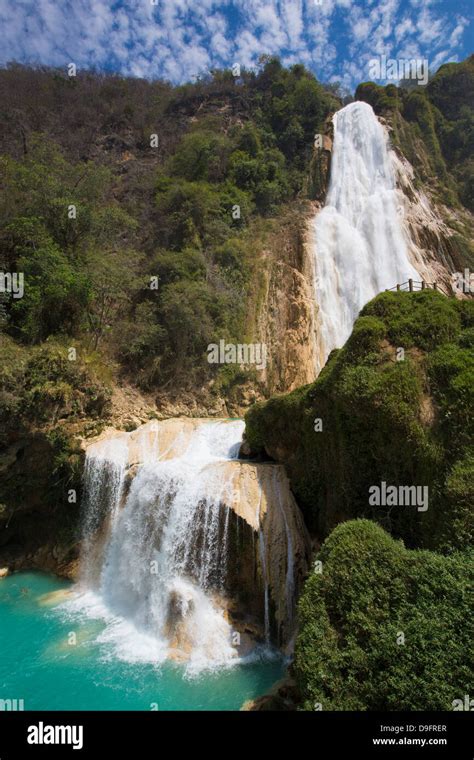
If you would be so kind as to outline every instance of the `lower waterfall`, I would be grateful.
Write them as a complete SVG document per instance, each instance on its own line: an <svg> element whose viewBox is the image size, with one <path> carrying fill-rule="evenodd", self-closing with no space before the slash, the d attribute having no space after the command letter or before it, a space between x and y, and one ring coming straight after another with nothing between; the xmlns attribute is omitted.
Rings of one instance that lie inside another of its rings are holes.
<svg viewBox="0 0 474 760"><path fill-rule="evenodd" d="M171 420L146 424L132 433L117 432L88 446L84 475L83 532L79 594L69 605L89 609L92 614L108 618L110 622L103 636L109 637L118 655L128 659L162 660L169 659L185 662L188 674L231 665L242 658L270 651L271 610L282 639L289 640L295 601L295 563L299 563L300 576L304 574L308 543L304 527L280 466L252 464L237 460L245 424L240 421ZM232 623L229 589L246 585L257 595L261 593L261 614L260 644L242 646L241 634ZM253 549L238 543L244 530L251 532ZM232 564L232 584L229 578L229 560ZM238 573L246 575L245 583Z"/></svg>
<svg viewBox="0 0 474 760"><path fill-rule="evenodd" d="M334 137L329 188L325 206L315 217L312 224L315 278L315 296L318 307L318 371L322 368L330 352L344 344L362 307L380 292L410 279L422 279L409 259L408 247L399 215L393 162L387 132L375 115L371 106L365 102L357 101L342 108L333 117Z"/></svg>

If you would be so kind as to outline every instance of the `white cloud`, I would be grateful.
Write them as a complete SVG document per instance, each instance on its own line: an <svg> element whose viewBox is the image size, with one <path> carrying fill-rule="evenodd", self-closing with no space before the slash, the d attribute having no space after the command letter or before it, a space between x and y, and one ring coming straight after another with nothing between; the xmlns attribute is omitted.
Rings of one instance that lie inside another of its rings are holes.
<svg viewBox="0 0 474 760"><path fill-rule="evenodd" d="M254 66L262 53L279 54L287 64L299 61L313 67L319 79L339 79L349 87L366 77L366 65L369 58L379 55L407 57L411 51L434 62L462 57L462 44L468 28L468 19L447 9L445 0L409 0L409 5L399 0L324 0L320 6L311 0L159 0L155 7L150 0L125 0L120 4L105 0L0 0L0 21L3 31L4 44L0 54L0 64L12 60L65 67L71 60L81 67L116 68L125 74L152 78L161 76L177 82L214 67L230 66L236 61L245 66Z"/></svg>

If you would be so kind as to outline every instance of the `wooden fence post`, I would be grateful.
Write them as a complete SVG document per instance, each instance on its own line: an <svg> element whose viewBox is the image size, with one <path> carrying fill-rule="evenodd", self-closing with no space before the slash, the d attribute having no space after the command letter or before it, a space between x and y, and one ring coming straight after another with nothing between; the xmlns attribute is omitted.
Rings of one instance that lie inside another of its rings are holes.
<svg viewBox="0 0 474 760"><path fill-rule="evenodd" d="M413 292L413 280L411 279L410 278L408 282L409 284L409 291L412 292Z"/></svg>

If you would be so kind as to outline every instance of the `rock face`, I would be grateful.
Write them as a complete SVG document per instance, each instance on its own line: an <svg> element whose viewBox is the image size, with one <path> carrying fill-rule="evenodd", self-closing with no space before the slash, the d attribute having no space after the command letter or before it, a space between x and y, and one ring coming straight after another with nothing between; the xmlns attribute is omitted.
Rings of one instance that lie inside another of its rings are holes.
<svg viewBox="0 0 474 760"><path fill-rule="evenodd" d="M395 171L398 190L399 209L409 248L409 255L417 269L426 281L439 283L446 293L454 293L452 285L452 273L461 270L466 262L461 260L454 228L461 222L465 222L466 217L470 216L472 229L472 215L466 210L456 211L445 206L441 207L429 196L429 192L416 186L414 169L405 157L392 151L391 155Z"/></svg>
<svg viewBox="0 0 474 760"><path fill-rule="evenodd" d="M268 594L267 603L268 624L275 639L281 643L290 641L294 626L295 603L308 567L310 552L309 539L302 516L296 504L283 466L275 464L233 461L219 465L220 475L230 486L231 498L222 502L223 507L231 507L234 517L231 523L231 536L229 561L228 588L232 596L240 599L243 607L250 608L256 618L265 621L265 595Z"/></svg>
<svg viewBox="0 0 474 760"><path fill-rule="evenodd" d="M324 202L329 184L331 164L331 157L333 146L333 139L334 133L332 120L328 119L325 125L325 134L315 135L315 145L309 169L309 196L319 201Z"/></svg>
<svg viewBox="0 0 474 760"><path fill-rule="evenodd" d="M259 374L265 397L292 389L312 381L315 377L315 306L313 292L314 275L312 258L306 244L306 233L305 220L313 216L319 207L317 202L305 202L294 208L282 221L278 234L271 239L266 254L266 266L262 271L261 298L258 312L255 316L255 339L266 344L269 359L266 369ZM249 404L259 398L248 399L243 408L248 408Z"/></svg>
<svg viewBox="0 0 474 760"><path fill-rule="evenodd" d="M79 512L80 482L74 478L75 464L81 460L80 451L71 458L75 461L67 468L67 478L61 484L57 468L54 449L44 432L36 431L18 438L7 448L2 450L0 458L0 564L8 566L11 571L34 568L69 577L74 573L77 556L77 539L76 530ZM76 502L68 501L68 488L75 489L77 496Z"/></svg>
<svg viewBox="0 0 474 760"><path fill-rule="evenodd" d="M160 551L164 529L156 517L165 499L172 502L171 510L179 508L180 501L160 484L161 491L153 490L153 473L156 466L159 481L164 463L170 462L175 483L181 469L200 484L190 497L196 500L195 514L188 526L190 534L183 547L189 558L189 566L178 585L178 589L189 588L191 603L175 592L171 594L167 610L166 633L181 658L189 648L183 611L192 615L193 591L187 584L190 576L207 577L204 586L238 631L286 646L291 646L295 620L295 603L309 565L310 543L302 516L291 493L284 469L281 465L224 458L218 452L191 470L185 470L199 446L200 436L207 436L214 446L212 424L216 426L216 439L220 434L219 421L183 418L150 422L129 433L109 429L87 446L87 462L119 463L123 473L118 478L124 485L118 498L118 510L127 510L127 521L133 521L133 495L141 468L146 465L150 480L143 479L143 493L150 493L150 506L145 519L149 531L155 531L153 551ZM88 563L103 563L107 533L111 533L110 515L103 515L91 541L95 544ZM208 557L206 568L202 564L202 552L215 556ZM207 518L206 505L212 505L212 516ZM95 474L95 483L101 478ZM234 455L238 452L239 440Z"/></svg>

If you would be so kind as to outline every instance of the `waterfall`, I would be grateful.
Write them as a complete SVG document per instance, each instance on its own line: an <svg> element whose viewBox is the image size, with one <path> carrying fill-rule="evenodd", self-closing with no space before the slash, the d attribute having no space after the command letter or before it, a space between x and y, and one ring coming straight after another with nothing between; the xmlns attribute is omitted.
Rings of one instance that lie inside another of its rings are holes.
<svg viewBox="0 0 474 760"><path fill-rule="evenodd" d="M148 423L129 433L110 430L88 446L84 471L83 528L79 582L71 599L65 605L65 614L104 620L105 626L96 639L107 651L124 660L160 663L168 658L183 663L188 675L233 665L247 658L274 656L270 641L286 647L293 637L295 600L310 558L310 541L283 468L278 464L249 462L238 458L244 427L243 421L177 418Z"/></svg>
<svg viewBox="0 0 474 760"><path fill-rule="evenodd" d="M270 644L270 600L278 615L278 640L287 640L297 590L294 583L294 552L304 561L309 543L293 514L297 509L279 465L249 463L237 459L245 423L237 421L174 419L149 423L130 433L112 431L88 447L84 472L83 529L79 587L67 611L106 619L107 627L98 639L113 646L117 656L131 661L140 660L159 662L169 658L186 663L187 674L227 666L263 650L250 641L244 623L242 643L229 618L242 593L247 601L252 593L250 620L262 627L261 641ZM240 522L247 524L248 545L241 547L238 538ZM239 621L246 610L237 606Z"/></svg>
<svg viewBox="0 0 474 760"><path fill-rule="evenodd" d="M263 531L261 518L262 492L260 492L257 504L256 521L259 527L259 548L261 565L264 584L264 622L265 640L268 645L270 639L270 627L269 604L269 584L267 562L266 553L265 536Z"/></svg>
<svg viewBox="0 0 474 760"><path fill-rule="evenodd" d="M407 244L397 210L397 196L393 163L389 147L387 131L378 120L369 104L360 101L349 104L333 116L334 138L329 189L325 206L312 222L313 228L315 283L315 296L319 309L318 318L319 346L318 371L322 368L331 350L342 346L349 336L360 309L377 294L411 278L421 279L409 260Z"/></svg>
<svg viewBox="0 0 474 760"><path fill-rule="evenodd" d="M189 672L208 666L221 666L236 657L237 652L232 642L232 630L216 600L225 587L229 518L229 507L221 509L229 501L231 485L222 470L214 465L236 458L243 432L243 421L200 423L188 434L181 433L170 440L160 441L158 424L137 437L134 443L125 434L90 446L86 460L84 532L89 538L84 552L82 582L100 601L107 611L138 633L138 648L145 648L157 661L173 655L175 659L187 659ZM105 511L108 518L108 537L99 559L100 571L95 581L89 564L94 561L90 535L104 517ZM123 496L126 466L135 456L140 460L122 508L116 508Z"/></svg>
<svg viewBox="0 0 474 760"><path fill-rule="evenodd" d="M81 576L86 583L92 583L95 567L98 561L96 556L100 549L97 545L97 532L105 520L113 521L117 514L123 494L128 456L128 450L125 435L117 438L107 440L99 445L91 446L87 452L83 477L85 497L83 528L83 548L81 558Z"/></svg>

